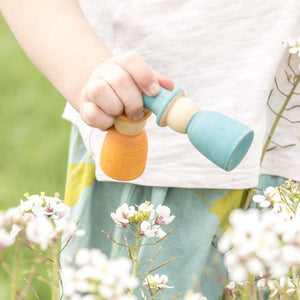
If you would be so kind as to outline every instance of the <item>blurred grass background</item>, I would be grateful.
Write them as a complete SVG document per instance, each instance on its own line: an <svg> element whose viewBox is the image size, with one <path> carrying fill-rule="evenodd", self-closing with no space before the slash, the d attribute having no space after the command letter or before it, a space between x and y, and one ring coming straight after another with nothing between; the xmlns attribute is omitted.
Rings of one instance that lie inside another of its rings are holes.
<svg viewBox="0 0 300 300"><path fill-rule="evenodd" d="M44 190L47 195L51 196L58 191L63 199L66 171L70 124L61 118L65 102L54 88L32 64L18 44L0 14L0 95L1 99L0 110L0 136L1 140L0 155L0 211L17 205L25 192L32 194L38 194ZM9 299L9 278L0 265L0 300ZM47 284L35 282L35 288L42 300L50 299L50 290ZM33 294L26 298L27 300L36 299ZM38 271L43 273L45 268Z"/></svg>

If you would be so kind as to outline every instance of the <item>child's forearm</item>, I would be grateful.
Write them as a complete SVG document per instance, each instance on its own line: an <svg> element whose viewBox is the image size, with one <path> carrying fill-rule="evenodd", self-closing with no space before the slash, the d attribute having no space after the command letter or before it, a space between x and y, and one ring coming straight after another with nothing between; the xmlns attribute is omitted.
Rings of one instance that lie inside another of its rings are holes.
<svg viewBox="0 0 300 300"><path fill-rule="evenodd" d="M87 22L76 0L0 0L0 9L3 15L17 39L29 57L42 72L68 101L79 111L80 99L83 87L93 69L101 62L111 57L111 53L105 47Z"/></svg>
<svg viewBox="0 0 300 300"><path fill-rule="evenodd" d="M140 119L143 115L143 104L142 93L152 96L158 95L160 85L168 89L173 89L173 81L159 74L150 68L141 56L135 53L128 53L112 58L112 54L105 47L88 23L79 6L77 0L0 0L0 8L10 27L27 54L36 65L66 99L80 114L82 118L88 125L105 130L114 124L114 118L124 112L128 117L134 120Z"/></svg>

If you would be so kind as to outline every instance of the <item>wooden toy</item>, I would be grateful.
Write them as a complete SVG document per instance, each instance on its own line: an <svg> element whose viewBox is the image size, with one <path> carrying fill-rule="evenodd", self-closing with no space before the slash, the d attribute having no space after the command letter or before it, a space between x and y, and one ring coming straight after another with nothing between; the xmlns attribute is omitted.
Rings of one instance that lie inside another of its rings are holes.
<svg viewBox="0 0 300 300"><path fill-rule="evenodd" d="M190 141L196 148L200 152L210 160L220 167L227 171L234 169L241 161L247 152L252 142L254 134L250 128L243 124L235 120L213 111L201 111L197 104L185 97L184 92L180 89L176 89L170 92L162 87L160 93L155 97L149 97L143 94L144 106L147 109L144 118L138 121L131 121L124 115L117 117L114 126L109 129L104 141L100 159L100 164L103 171L109 176L117 180L124 181L132 180L140 176L145 169L147 156L147 139L144 127L147 119L150 115L152 111L157 117L157 124L160 126L167 126L180 133L187 133Z"/></svg>
<svg viewBox="0 0 300 300"><path fill-rule="evenodd" d="M144 116L141 120L133 121L128 118L123 114L116 118L113 126L109 128L104 140L101 152L100 161L100 165L105 174L114 179L121 181L129 181L138 178L144 171L146 165L148 150L148 144L146 132L144 129L147 119L151 114L150 110L145 110Z"/></svg>

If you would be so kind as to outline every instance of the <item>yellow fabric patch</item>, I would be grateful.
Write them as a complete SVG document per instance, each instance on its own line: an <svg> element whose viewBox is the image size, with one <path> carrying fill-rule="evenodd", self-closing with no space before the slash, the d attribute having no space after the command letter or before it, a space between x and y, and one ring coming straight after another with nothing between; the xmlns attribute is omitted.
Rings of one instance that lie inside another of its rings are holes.
<svg viewBox="0 0 300 300"><path fill-rule="evenodd" d="M246 198L246 194L244 194L245 190L233 190L230 192L225 196L219 199L215 202L213 203L209 209L209 211L215 214L220 220L220 225L223 230L224 230L228 227L229 223L228 219L230 214L232 210L242 207L244 203Z"/></svg>
<svg viewBox="0 0 300 300"><path fill-rule="evenodd" d="M195 190L196 194L209 206L210 204L208 200L206 200L204 196L196 189Z"/></svg>
<svg viewBox="0 0 300 300"><path fill-rule="evenodd" d="M95 165L89 162L79 163L69 164L67 174L67 178L65 192L65 204L69 206L75 205L78 201L84 189L92 185L95 181Z"/></svg>

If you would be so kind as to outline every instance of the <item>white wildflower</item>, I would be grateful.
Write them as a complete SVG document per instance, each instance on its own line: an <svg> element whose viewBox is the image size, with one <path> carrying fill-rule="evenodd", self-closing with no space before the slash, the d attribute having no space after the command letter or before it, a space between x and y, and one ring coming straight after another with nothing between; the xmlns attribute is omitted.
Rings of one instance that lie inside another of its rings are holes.
<svg viewBox="0 0 300 300"><path fill-rule="evenodd" d="M156 212L157 214L154 222L158 225L167 225L171 223L174 220L175 216L170 216L170 208L166 206L158 205L157 209L156 207Z"/></svg>
<svg viewBox="0 0 300 300"><path fill-rule="evenodd" d="M165 284L168 282L168 278L166 275L162 275L160 276L157 274L153 275L149 275L144 279L143 280L143 285L145 285L146 286L148 290L153 289L156 291L161 290L163 290L167 288L174 288Z"/></svg>
<svg viewBox="0 0 300 300"><path fill-rule="evenodd" d="M139 234L148 237L154 237L163 238L166 234L161 228L160 226L167 225L174 220L175 216L170 216L170 209L166 206L159 205L155 210L153 206L149 201L145 201L145 202L139 205L137 212L133 206L127 207L129 206L125 203L118 208L115 213L111 213L111 217L114 221L116 223L120 225L124 228L129 224L137 224L139 227Z"/></svg>
<svg viewBox="0 0 300 300"><path fill-rule="evenodd" d="M14 238L18 235L18 233L24 228L16 224L14 224L13 223L12 228L10 232L10 236Z"/></svg>
<svg viewBox="0 0 300 300"><path fill-rule="evenodd" d="M0 228L2 228L9 233L11 238L14 239L21 231L25 231L25 236L29 242L39 244L42 250L46 249L50 243L57 241L62 234L66 234L68 239L74 236L78 236L83 234L82 230L78 230L77 225L73 223L69 223L66 219L69 215L70 208L61 201L58 196L52 197L46 197L43 193L40 195L34 195L30 196L27 194L25 195L26 199L24 202L21 198L19 207L13 207L2 213L0 213Z"/></svg>
<svg viewBox="0 0 300 300"><path fill-rule="evenodd" d="M288 295L289 300L291 296L291 295L295 294L296 290L296 287L292 279L288 276L283 276L278 279L267 279L263 278L259 280L258 279L257 285L259 288L269 293L269 297L273 299L275 296L277 300L278 295L281 299L280 295Z"/></svg>
<svg viewBox="0 0 300 300"><path fill-rule="evenodd" d="M101 266L107 263L107 258L102 252L97 250L98 249L87 249L83 248L78 251L75 258L75 263L80 267L82 267L88 265L97 266Z"/></svg>
<svg viewBox="0 0 300 300"><path fill-rule="evenodd" d="M19 207L14 207L10 208L5 212L4 217L8 223L13 224L18 224L19 226L26 225L29 221L33 219L35 217L30 213L24 213L24 211Z"/></svg>
<svg viewBox="0 0 300 300"><path fill-rule="evenodd" d="M74 269L71 267L64 267L62 270L63 291L63 292L66 297L70 297L74 295L76 291L76 287L77 275L75 269Z"/></svg>
<svg viewBox="0 0 300 300"><path fill-rule="evenodd" d="M26 201L20 200L20 204L21 210L22 208L25 212L32 211L36 211L38 214L39 215L41 208L44 202L39 195L32 195L30 196L26 194L27 199Z"/></svg>
<svg viewBox="0 0 300 300"><path fill-rule="evenodd" d="M44 215L56 219L67 218L69 215L70 207L64 204L61 199L60 200L57 196L51 197L46 196L42 193L41 195L33 195L29 196L28 194L25 195L27 199L25 202L21 198L20 207L24 212L32 212L35 216L39 217Z"/></svg>
<svg viewBox="0 0 300 300"><path fill-rule="evenodd" d="M84 235L85 233L85 231L81 229L78 229L78 228L77 224L70 222L67 221L64 217L60 219L54 219L55 231L55 236L57 236L61 234L65 234L65 239L68 240L73 237L79 237Z"/></svg>
<svg viewBox="0 0 300 300"><path fill-rule="evenodd" d="M10 246L15 242L15 238L3 228L0 228L0 250Z"/></svg>
<svg viewBox="0 0 300 300"><path fill-rule="evenodd" d="M266 208L270 207L275 214L280 214L284 219L288 220L292 219L295 215L295 210L294 208L296 204L290 199L286 196L289 192L287 189L289 181L287 181L287 182L278 188L273 187L269 187L265 190L264 191L264 195L257 195L253 196L253 201L257 203L258 203L261 208Z"/></svg>
<svg viewBox="0 0 300 300"><path fill-rule="evenodd" d="M83 293L87 300L92 299L104 299L127 300L136 300L136 297L127 294L128 290L137 286L137 279L130 274L131 268L131 264L129 260L125 258L110 260L99 250L95 249L80 249L75 257L75 262L76 268L67 267L62 269L62 274L63 286L66 295L72 299L78 297Z"/></svg>
<svg viewBox="0 0 300 300"><path fill-rule="evenodd" d="M256 195L254 196L253 197L253 201L259 204L260 207L265 208L270 206L271 204L272 203L268 200L266 200L265 196L261 195Z"/></svg>
<svg viewBox="0 0 300 300"><path fill-rule="evenodd" d="M138 208L138 212L142 213L144 220L148 220L153 218L155 212L153 206L149 201L145 201L145 202L139 205Z"/></svg>
<svg viewBox="0 0 300 300"><path fill-rule="evenodd" d="M111 213L111 217L114 221L116 223L120 225L122 225L122 227L126 227L129 223L129 219L135 214L135 210L133 206L127 207L129 206L125 203L124 202L116 211L116 213Z"/></svg>
<svg viewBox="0 0 300 300"><path fill-rule="evenodd" d="M264 195L257 195L253 196L253 201L257 203L259 203L260 207L265 208L270 206L274 203L280 201L280 195L278 189L275 188L270 186L271 187L267 187L265 191L264 189Z"/></svg>
<svg viewBox="0 0 300 300"><path fill-rule="evenodd" d="M44 195L43 200L44 198L45 208L45 215L52 217L54 219L68 218L70 211L70 207L64 204L59 198L55 197L45 197Z"/></svg>
<svg viewBox="0 0 300 300"><path fill-rule="evenodd" d="M140 229L139 234L150 238L153 237L163 238L166 234L160 227L161 226L156 225L152 225L147 221L143 221L140 226Z"/></svg>
<svg viewBox="0 0 300 300"><path fill-rule="evenodd" d="M49 219L44 216L39 216L41 217L37 217L28 223L26 227L26 235L29 242L39 244L42 250L45 250L51 242L53 238L55 235L55 231L52 223Z"/></svg>
<svg viewBox="0 0 300 300"><path fill-rule="evenodd" d="M299 38L292 40L289 41L289 47L290 45L289 53L292 54L298 54L300 57L300 36Z"/></svg>
<svg viewBox="0 0 300 300"><path fill-rule="evenodd" d="M227 289L232 290L236 288L237 284L236 282L232 281L230 281L226 286Z"/></svg>
<svg viewBox="0 0 300 300"><path fill-rule="evenodd" d="M247 280L249 274L257 276L266 270L275 278L285 275L289 269L289 264L287 264L287 258L284 258L284 245L281 239L284 229L281 228L285 222L281 217L276 215L268 210L260 212L254 209L246 211L238 210L233 211L229 218L231 226L220 239L218 246L219 250L224 254L224 260L229 272L229 276L232 281L239 282Z"/></svg>
<svg viewBox="0 0 300 300"><path fill-rule="evenodd" d="M206 300L208 299L201 294L202 293L195 293L192 291L188 291L184 298L184 300Z"/></svg>

